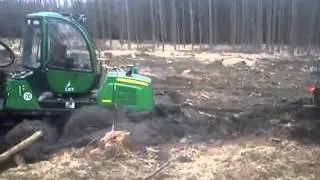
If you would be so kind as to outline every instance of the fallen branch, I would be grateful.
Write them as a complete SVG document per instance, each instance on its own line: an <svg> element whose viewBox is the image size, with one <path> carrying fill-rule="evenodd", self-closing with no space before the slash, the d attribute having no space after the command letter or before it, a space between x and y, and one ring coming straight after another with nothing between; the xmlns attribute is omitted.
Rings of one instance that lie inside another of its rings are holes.
<svg viewBox="0 0 320 180"><path fill-rule="evenodd" d="M166 162L159 167L148 175L143 178L143 180L146 180L152 178L154 176L170 164L171 160L170 160Z"/></svg>
<svg viewBox="0 0 320 180"><path fill-rule="evenodd" d="M180 155L170 159L156 169L148 175L141 179L145 180L149 179L153 177L162 170L166 167L170 165L171 162L175 162L174 161L179 159L180 158L185 156L181 156L181 155L179 152Z"/></svg>
<svg viewBox="0 0 320 180"><path fill-rule="evenodd" d="M11 148L5 152L0 155L0 163L4 162L5 161L11 157L13 155L24 149L32 144L36 141L41 137L43 136L43 132L41 131L37 131L32 135L15 146Z"/></svg>

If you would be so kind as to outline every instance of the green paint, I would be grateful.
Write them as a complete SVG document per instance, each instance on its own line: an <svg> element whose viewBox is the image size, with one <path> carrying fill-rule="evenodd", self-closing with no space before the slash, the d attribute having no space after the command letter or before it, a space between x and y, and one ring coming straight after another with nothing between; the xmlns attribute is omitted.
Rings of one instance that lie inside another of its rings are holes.
<svg viewBox="0 0 320 180"><path fill-rule="evenodd" d="M95 75L91 73L87 73L72 71L57 70L49 69L47 73L47 77L49 86L53 92L58 93L85 93L89 91L91 89L93 81L95 80Z"/></svg>
<svg viewBox="0 0 320 180"><path fill-rule="evenodd" d="M30 76L32 79L32 75L25 78L13 79L9 79L7 83L7 97L5 107L8 109L13 109L30 110L39 108L37 98L38 98L36 94L28 81L30 80Z"/></svg>
<svg viewBox="0 0 320 180"><path fill-rule="evenodd" d="M154 106L153 96L153 92L152 88L151 79L144 76L139 75L135 74L129 77L125 76L125 73L110 72L107 76L98 92L97 99L99 104L106 106L114 105L127 107L127 108L135 110L152 110ZM147 86L121 82L121 83L117 81L117 78L130 78L134 80L148 84ZM104 100L107 101L108 102L104 102ZM112 100L110 101L107 100Z"/></svg>

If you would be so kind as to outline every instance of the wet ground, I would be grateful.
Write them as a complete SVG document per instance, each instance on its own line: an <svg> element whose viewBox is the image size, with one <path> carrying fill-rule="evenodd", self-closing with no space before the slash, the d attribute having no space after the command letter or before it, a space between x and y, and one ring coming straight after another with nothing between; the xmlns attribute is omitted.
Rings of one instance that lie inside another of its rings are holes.
<svg viewBox="0 0 320 180"><path fill-rule="evenodd" d="M161 121L166 121L163 126L169 128L176 127L184 132L179 138L195 136L194 138L203 139L214 139L238 137L242 135L263 134L270 136L285 136L289 138L299 138L308 141L312 139L317 141L317 131L316 120L310 109L302 108L301 105L306 103L306 99L310 97L306 90L307 84L310 79L309 73L312 71L316 63L314 60L306 58L292 58L256 59L254 64L247 64L244 62L239 62L228 66L224 65L222 60L205 62L191 58L187 59L183 58L175 57L171 59L148 56L138 56L133 57L125 57L117 59L116 64L136 63L140 65L141 72L151 76L153 80L156 91L168 92L176 101L186 105L181 113L186 115L185 112L194 113L188 118L184 118L180 121L175 119L178 123L172 121L167 118Z"/></svg>

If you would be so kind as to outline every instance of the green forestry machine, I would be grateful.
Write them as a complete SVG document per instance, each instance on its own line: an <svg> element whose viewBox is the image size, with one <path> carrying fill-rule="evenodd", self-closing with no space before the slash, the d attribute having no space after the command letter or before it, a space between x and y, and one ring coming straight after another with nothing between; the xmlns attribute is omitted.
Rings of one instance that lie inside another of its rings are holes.
<svg viewBox="0 0 320 180"><path fill-rule="evenodd" d="M32 146L23 151L24 155L33 160L41 153L43 146L56 143L61 136L66 139L83 135L90 132L111 126L115 118L114 107L121 107L130 111L149 112L154 110L154 101L152 83L150 78L139 74L136 67L132 67L128 70L122 70L104 71L97 57L96 47L85 27L84 22L85 17L53 12L39 12L26 15L23 42L23 48L19 67L23 69L22 71L14 71L17 65L13 51L5 43L0 43L0 53L1 67L0 76L1 80L0 99L0 116L2 139L1 145L7 149L15 145L35 132L40 130L44 131L44 136Z"/></svg>

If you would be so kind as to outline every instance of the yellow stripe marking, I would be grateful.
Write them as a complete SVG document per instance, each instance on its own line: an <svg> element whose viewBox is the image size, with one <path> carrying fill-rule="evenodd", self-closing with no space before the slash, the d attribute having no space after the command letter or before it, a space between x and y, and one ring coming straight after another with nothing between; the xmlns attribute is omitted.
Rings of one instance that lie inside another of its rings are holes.
<svg viewBox="0 0 320 180"><path fill-rule="evenodd" d="M108 99L102 99L102 102L105 103L111 103L112 101Z"/></svg>
<svg viewBox="0 0 320 180"><path fill-rule="evenodd" d="M136 80L127 78L117 78L116 81L127 83L135 84L144 86L148 86L149 84L146 82Z"/></svg>

